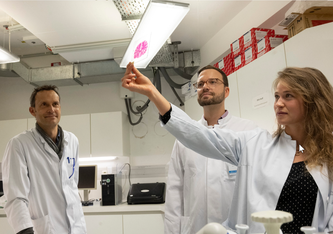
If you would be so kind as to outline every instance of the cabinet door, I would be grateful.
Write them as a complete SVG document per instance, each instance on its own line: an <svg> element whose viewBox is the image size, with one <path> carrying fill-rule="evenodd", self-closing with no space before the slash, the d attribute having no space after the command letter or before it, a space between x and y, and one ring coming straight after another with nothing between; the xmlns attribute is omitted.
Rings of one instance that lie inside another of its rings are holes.
<svg viewBox="0 0 333 234"><path fill-rule="evenodd" d="M27 119L20 119L16 120L8 120L0 121L0 162L2 161L3 155L8 142L11 138L27 130Z"/></svg>
<svg viewBox="0 0 333 234"><path fill-rule="evenodd" d="M0 217L0 228L1 226L0 230L1 229L0 233L3 234L15 234L14 230L11 227L8 222L7 217Z"/></svg>
<svg viewBox="0 0 333 234"><path fill-rule="evenodd" d="M138 214L134 215L123 215L124 234L164 234L164 215L162 214Z"/></svg>
<svg viewBox="0 0 333 234"><path fill-rule="evenodd" d="M129 156L129 134L128 121L126 121L126 115L121 112L109 112L107 113L97 113L91 114L91 153L93 157L100 156Z"/></svg>
<svg viewBox="0 0 333 234"><path fill-rule="evenodd" d="M123 234L122 223L122 215L85 215L85 219L87 228L87 233L106 234Z"/></svg>
<svg viewBox="0 0 333 234"><path fill-rule="evenodd" d="M270 132L273 132L276 128L275 114L273 106L274 104L274 97L272 88L272 84L277 75L277 73L286 67L284 48L283 44L237 71L238 85L240 103L241 117L247 119L254 121L259 127L266 129Z"/></svg>
<svg viewBox="0 0 333 234"><path fill-rule="evenodd" d="M319 69L327 78L333 85L333 71L332 67L333 63L333 23L326 24L307 29L296 35L285 42L285 44L287 66L306 67L311 67Z"/></svg>
<svg viewBox="0 0 333 234"><path fill-rule="evenodd" d="M78 138L79 142L79 156L80 158L85 157L90 157L90 114L83 114L81 115L74 115L62 116L59 125L65 130L73 133Z"/></svg>

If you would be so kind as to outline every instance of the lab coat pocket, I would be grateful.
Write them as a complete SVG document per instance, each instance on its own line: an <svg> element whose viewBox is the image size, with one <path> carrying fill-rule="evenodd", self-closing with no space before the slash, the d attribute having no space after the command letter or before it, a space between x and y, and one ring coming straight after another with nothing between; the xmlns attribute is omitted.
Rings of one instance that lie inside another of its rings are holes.
<svg viewBox="0 0 333 234"><path fill-rule="evenodd" d="M50 222L49 217L47 214L46 216L44 216L35 220L32 220L34 232L37 234L55 234L54 231L53 227L52 227Z"/></svg>
<svg viewBox="0 0 333 234"><path fill-rule="evenodd" d="M180 218L181 234L190 234L190 219L189 217L181 216Z"/></svg>

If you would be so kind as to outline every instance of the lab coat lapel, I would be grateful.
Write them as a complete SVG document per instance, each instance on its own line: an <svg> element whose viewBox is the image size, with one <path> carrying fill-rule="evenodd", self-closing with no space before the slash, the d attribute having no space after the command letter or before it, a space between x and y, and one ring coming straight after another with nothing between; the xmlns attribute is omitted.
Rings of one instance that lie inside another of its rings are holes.
<svg viewBox="0 0 333 234"><path fill-rule="evenodd" d="M324 212L326 215L327 209L327 200L329 196L329 192L330 185L328 175L327 167L325 164L322 168L319 166L314 167L316 168L310 169L307 166L307 168L310 173L315 181L318 187L319 192L322 200L324 204Z"/></svg>
<svg viewBox="0 0 333 234"><path fill-rule="evenodd" d="M54 160L58 162L59 162L59 158L55 151L51 148L45 140L38 132L35 127L33 130L32 128L33 132L34 136L35 134L35 139L36 139L39 145L41 145L41 146L47 154L51 156L52 160Z"/></svg>

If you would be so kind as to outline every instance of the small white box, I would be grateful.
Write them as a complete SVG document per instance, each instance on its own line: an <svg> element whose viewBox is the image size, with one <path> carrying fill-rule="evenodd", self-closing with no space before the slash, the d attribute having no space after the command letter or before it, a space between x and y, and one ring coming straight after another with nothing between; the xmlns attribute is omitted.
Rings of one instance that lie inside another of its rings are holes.
<svg viewBox="0 0 333 234"><path fill-rule="evenodd" d="M181 87L181 92L184 96L185 95L191 92L192 87L191 82L189 82L185 84Z"/></svg>
<svg viewBox="0 0 333 234"><path fill-rule="evenodd" d="M122 83L120 81L119 85L120 83L120 98L132 98L134 97L134 93L130 91L129 90L122 87Z"/></svg>

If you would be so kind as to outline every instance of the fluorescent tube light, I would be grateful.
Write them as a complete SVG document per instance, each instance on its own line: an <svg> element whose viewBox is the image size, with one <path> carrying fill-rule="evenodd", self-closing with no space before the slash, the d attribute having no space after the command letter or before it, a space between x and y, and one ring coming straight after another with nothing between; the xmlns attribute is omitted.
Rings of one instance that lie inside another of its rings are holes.
<svg viewBox="0 0 333 234"><path fill-rule="evenodd" d="M118 158L117 156L104 156L102 157L91 157L79 158L79 161L82 162L90 162L105 161L110 161L114 160Z"/></svg>
<svg viewBox="0 0 333 234"><path fill-rule="evenodd" d="M1 47L0 48L0 64L13 63L21 61L19 60L21 59L17 56L13 54L5 49Z"/></svg>
<svg viewBox="0 0 333 234"><path fill-rule="evenodd" d="M59 46L55 46L49 48L55 53L61 53L77 51L82 51L89 50L100 49L118 47L128 46L130 39L118 39L120 40L103 41L99 42L85 43L69 45Z"/></svg>
<svg viewBox="0 0 333 234"><path fill-rule="evenodd" d="M146 68L157 53L189 11L189 4L175 2L155 0L151 0L146 9L134 34L122 60L119 66L125 68L129 62L133 62L137 68Z"/></svg>

